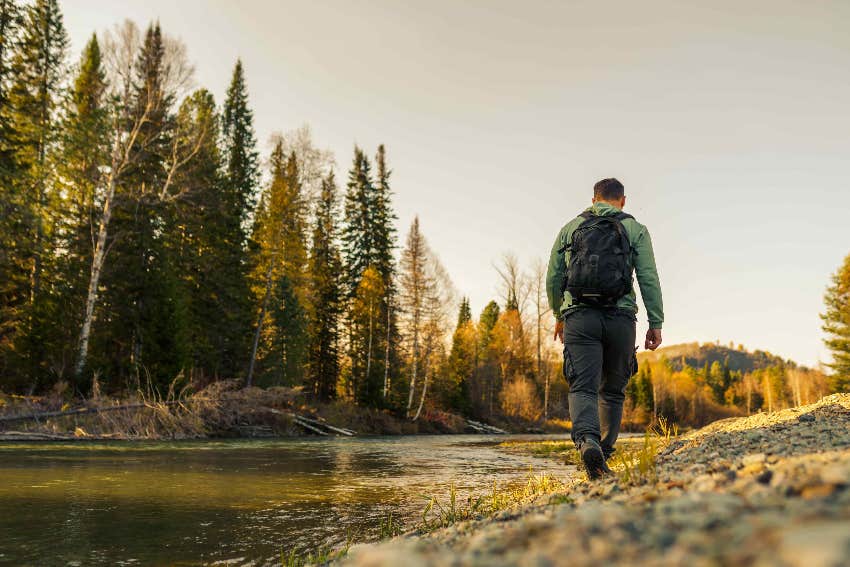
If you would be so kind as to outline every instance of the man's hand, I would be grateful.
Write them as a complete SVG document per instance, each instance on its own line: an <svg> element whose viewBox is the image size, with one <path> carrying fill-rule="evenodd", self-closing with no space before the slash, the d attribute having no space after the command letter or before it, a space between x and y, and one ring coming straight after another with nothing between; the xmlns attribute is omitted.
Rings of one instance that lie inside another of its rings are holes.
<svg viewBox="0 0 850 567"><path fill-rule="evenodd" d="M645 349L655 351L662 342L662 334L661 329L648 329L646 336L645 345Z"/></svg>
<svg viewBox="0 0 850 567"><path fill-rule="evenodd" d="M558 319L555 326L554 335L553 340L560 340L561 344L563 341L564 323L562 319Z"/></svg>

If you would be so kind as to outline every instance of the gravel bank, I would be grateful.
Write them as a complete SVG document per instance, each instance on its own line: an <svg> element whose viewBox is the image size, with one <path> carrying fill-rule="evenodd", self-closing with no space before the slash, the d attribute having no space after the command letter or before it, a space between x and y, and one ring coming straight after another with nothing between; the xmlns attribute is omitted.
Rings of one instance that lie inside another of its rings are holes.
<svg viewBox="0 0 850 567"><path fill-rule="evenodd" d="M850 394L835 394L807 407L720 421L674 440L659 455L656 481L629 487L617 479L593 482L574 480L563 493L546 497L493 519L466 522L424 536L403 536L378 545L353 546L342 565L363 567L404 565L409 567L466 566L518 566L677 565L692 567L730 565L831 567L850 566Z"/></svg>

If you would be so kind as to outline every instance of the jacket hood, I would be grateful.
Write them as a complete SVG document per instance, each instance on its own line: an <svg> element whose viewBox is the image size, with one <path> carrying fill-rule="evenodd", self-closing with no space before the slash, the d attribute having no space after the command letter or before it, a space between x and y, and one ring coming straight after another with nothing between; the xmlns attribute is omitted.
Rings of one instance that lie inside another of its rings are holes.
<svg viewBox="0 0 850 567"><path fill-rule="evenodd" d="M598 202L587 208L586 211L589 211L598 216L608 216L616 214L623 211L621 209L608 203L604 202Z"/></svg>

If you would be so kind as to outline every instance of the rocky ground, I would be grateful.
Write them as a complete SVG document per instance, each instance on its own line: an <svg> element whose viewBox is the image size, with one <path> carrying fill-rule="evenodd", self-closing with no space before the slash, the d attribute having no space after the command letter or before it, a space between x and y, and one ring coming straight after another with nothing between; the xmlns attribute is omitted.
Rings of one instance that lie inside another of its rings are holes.
<svg viewBox="0 0 850 567"><path fill-rule="evenodd" d="M626 483L623 473L602 481L575 480L563 491L493 518L464 522L430 534L402 536L381 544L354 546L342 564L361 567L405 565L411 567L449 566L666 565L696 567L720 565L833 567L850 566L850 394L835 394L807 407L720 421L668 442L646 478Z"/></svg>

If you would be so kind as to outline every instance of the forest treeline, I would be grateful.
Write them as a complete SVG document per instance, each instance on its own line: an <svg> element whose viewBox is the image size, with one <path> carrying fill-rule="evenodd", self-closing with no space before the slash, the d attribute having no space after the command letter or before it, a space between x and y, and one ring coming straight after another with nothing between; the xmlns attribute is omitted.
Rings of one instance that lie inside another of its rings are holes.
<svg viewBox="0 0 850 567"><path fill-rule="evenodd" d="M229 379L260 386L302 386L317 399L343 398L364 406L387 408L415 418L435 407L500 413L503 384L519 376L532 376L531 364L511 346L528 341L515 304L488 305L473 333L466 301L453 351L448 344L457 302L449 278L425 240L417 218L401 243L396 233L389 162L383 145L370 152L356 147L346 174L336 174L334 156L315 147L307 127L274 137L268 156L259 152L242 62L237 60L225 98L220 106L205 88L189 90L194 73L184 45L153 23L143 30L130 20L88 40L78 61L69 61L68 40L57 0L0 1L0 100L2 207L0 270L0 387L9 392L36 394L59 388L74 397L121 393Z"/></svg>
<svg viewBox="0 0 850 567"><path fill-rule="evenodd" d="M58 0L0 0L0 388L5 391L32 395L52 391L77 398L236 380L248 385L301 387L316 400L338 399L411 417L448 411L481 417L536 419L566 416L566 385L562 377L560 352L551 339L553 317L546 304L544 263L524 269L513 255L505 255L495 267L502 294L474 317L467 299L458 297L448 275L428 245L417 217L402 238L396 232L391 171L387 148L355 149L347 167L337 172L334 156L316 146L307 127L273 136L267 156L259 150L242 61L236 61L225 99L219 104L206 88L193 88L193 69L184 44L153 23L143 30L129 20L89 39L78 60L72 62ZM744 372L721 360L702 367L660 359L647 362L629 388L628 419L640 424L662 414L682 422L704 422L703 416L782 407L840 387L822 374L780 362ZM847 331L846 283L844 293L836 329Z"/></svg>

